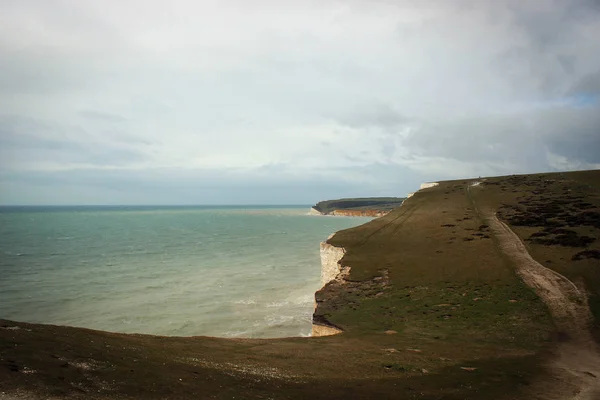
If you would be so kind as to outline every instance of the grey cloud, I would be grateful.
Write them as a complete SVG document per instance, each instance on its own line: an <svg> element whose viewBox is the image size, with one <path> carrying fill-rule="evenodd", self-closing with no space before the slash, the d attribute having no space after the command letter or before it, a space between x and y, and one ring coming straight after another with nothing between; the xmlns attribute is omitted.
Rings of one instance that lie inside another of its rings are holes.
<svg viewBox="0 0 600 400"><path fill-rule="evenodd" d="M128 120L125 116L110 113L91 110L81 110L78 114L83 117L87 119L113 123L120 123Z"/></svg>
<svg viewBox="0 0 600 400"><path fill-rule="evenodd" d="M515 30L524 35L519 44L498 54L496 60L511 74L519 74L513 84L531 84L546 95L554 96L562 94L563 84L578 69L585 68L580 58L572 52L583 51L588 52L598 46L586 47L585 43L592 38L583 36L587 27L594 36L600 33L600 10L596 1L584 0L576 0L568 2L555 1L505 2L497 2L497 7L507 7ZM522 82L529 76L530 83Z"/></svg>
<svg viewBox="0 0 600 400"><path fill-rule="evenodd" d="M423 124L423 129L417 131L401 143L413 152L417 152L424 156L438 156L478 163L507 161L531 170L547 168L545 153L546 148L558 155L588 163L600 163L600 108L570 108L558 110L554 107L520 115L492 116L485 118L455 121L442 125Z"/></svg>
<svg viewBox="0 0 600 400"><path fill-rule="evenodd" d="M68 143L61 139L60 130L55 126L46 122L30 117L21 117L12 115L0 116L0 142L3 148L24 149L33 148L50 150L68 148L75 150L80 148L74 143Z"/></svg>
<svg viewBox="0 0 600 400"><path fill-rule="evenodd" d="M600 95L600 69L596 72L585 76L573 85L573 86L567 93L571 95Z"/></svg>
<svg viewBox="0 0 600 400"><path fill-rule="evenodd" d="M487 166L498 174L511 172L517 166L523 171L531 172L552 169L547 160L547 151L566 158L582 168L600 163L600 107L563 107L547 106L520 113L499 113L476 117L469 117L442 122L412 120L414 127L409 135L398 135L394 128L394 123L382 125L377 137L373 137L372 146L380 146L385 159L393 160L409 165L415 161L415 157L427 158L434 157L471 163L475 165ZM370 135L368 127L363 134ZM402 154L399 158L395 154Z"/></svg>
<svg viewBox="0 0 600 400"><path fill-rule="evenodd" d="M384 127L391 128L391 127L404 125L413 121L413 119L408 117L397 111L390 105L383 104L374 106L364 105L351 110L344 115L337 117L336 120L342 124L347 126L360 128L371 127Z"/></svg>
<svg viewBox="0 0 600 400"><path fill-rule="evenodd" d="M566 157L571 160L580 161L583 165L588 164L600 164L600 104L595 107L584 107L569 113L563 110L552 113L548 113L547 117L549 126L545 142L550 150L555 154Z"/></svg>
<svg viewBox="0 0 600 400"><path fill-rule="evenodd" d="M543 51L553 52L557 44L569 43L574 38L578 38L578 29L582 24L597 23L600 10L597 0L573 0L566 2L559 0L540 0L526 2L516 1L498 2L500 6L505 5L512 10L512 19L516 27L524 32L530 40L533 48Z"/></svg>
<svg viewBox="0 0 600 400"><path fill-rule="evenodd" d="M143 156L135 149L116 146L85 139L89 134L83 127L69 125L22 116L10 115L8 116L0 116L0 154L4 155L3 160L0 164L5 168L12 169L15 165L25 165L32 162L48 162L75 163L101 166L117 166L142 160Z"/></svg>
<svg viewBox="0 0 600 400"><path fill-rule="evenodd" d="M67 91L93 89L98 86L98 78L105 78L103 73L87 60L74 59L67 55L58 59L39 53L0 48L2 52L2 63L0 67L0 91L13 94L46 95L57 95Z"/></svg>
<svg viewBox="0 0 600 400"><path fill-rule="evenodd" d="M600 130L596 130L594 133L578 141L570 140L563 138L559 138L548 143L548 149L554 154L563 156L570 160L575 160L584 165L600 165Z"/></svg>
<svg viewBox="0 0 600 400"><path fill-rule="evenodd" d="M47 172L24 172L0 173L0 186L12 189L0 192L0 204L71 204L72 198L79 198L79 204L283 204L313 204L325 198L376 196L403 196L416 185L420 178L412 179L407 182L401 178L405 168L372 165L365 168L345 169L337 172L352 176L362 174L366 176L384 176L385 184L374 182L370 184L345 180L331 180L317 174L293 178L289 176L278 174L268 179L256 179L257 170L240 172L212 170L196 171L166 170L142 171L68 171L59 173ZM28 200L24 201L19 195L25 193Z"/></svg>
<svg viewBox="0 0 600 400"><path fill-rule="evenodd" d="M577 60L577 56L570 54L561 54L557 55L557 60L562 68L564 72L570 75L574 73L575 71L575 64Z"/></svg>
<svg viewBox="0 0 600 400"><path fill-rule="evenodd" d="M331 2L261 2L262 7L227 1L200 4L190 0L175 0L167 16L160 1L125 0L121 2L32 0L0 3L0 109L11 116L0 117L0 166L14 175L2 178L0 192L10 187L13 198L25 201L45 193L56 202L98 201L123 202L226 202L233 198L259 202L274 198L292 202L292 194L301 199L408 192L421 181L466 174L531 172L569 165L583 168L598 162L598 146L600 66L600 2L592 0L503 0ZM46 181L65 189L60 194L50 193ZM548 160L548 153L565 160Z"/></svg>

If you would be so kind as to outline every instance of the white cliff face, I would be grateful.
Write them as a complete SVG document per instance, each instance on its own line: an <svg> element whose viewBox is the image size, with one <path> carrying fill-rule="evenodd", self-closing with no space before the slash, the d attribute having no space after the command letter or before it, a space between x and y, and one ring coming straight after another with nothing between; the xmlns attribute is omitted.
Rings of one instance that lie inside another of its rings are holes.
<svg viewBox="0 0 600 400"><path fill-rule="evenodd" d="M427 183L422 183L419 190L430 188L439 185L439 183L437 182L425 182ZM416 192L411 192L406 195L406 199L407 199L413 196Z"/></svg>
<svg viewBox="0 0 600 400"><path fill-rule="evenodd" d="M322 213L313 207L314 208L311 208L308 214L311 215L323 215Z"/></svg>
<svg viewBox="0 0 600 400"><path fill-rule="evenodd" d="M427 183L422 183L420 186L420 190L430 188L439 185L439 183L435 182L425 182Z"/></svg>
<svg viewBox="0 0 600 400"><path fill-rule="evenodd" d="M348 268L343 268L340 263L341 260L345 253L345 249L340 247L333 246L326 241L320 243L321 271L321 287L325 286L330 281L341 278L348 273ZM332 234L328 239L328 240L334 236Z"/></svg>
<svg viewBox="0 0 600 400"><path fill-rule="evenodd" d="M350 267L341 265L341 261L347 251L343 248L334 246L325 241L320 243L321 271L321 285L322 289L328 283L334 280L342 280L349 275ZM343 332L335 327L315 324L313 322L311 337L334 335ZM419 190L430 188L440 184L436 182L422 183ZM319 215L323 215L312 207L310 214ZM415 194L410 192L407 196L407 199ZM331 239L336 233L329 236L327 240ZM318 306L315 302L315 308Z"/></svg>
<svg viewBox="0 0 600 400"><path fill-rule="evenodd" d="M321 269L321 287L324 287L325 285L333 280L342 279L349 273L349 268L341 266L340 262L345 253L345 249L340 247L333 246L326 241L320 243L320 252L322 268ZM315 337L322 336L328 336L338 334L342 332L341 330L335 327L315 324L313 322L311 336ZM335 233L329 236L328 240L332 238L335 234ZM315 310L317 306L315 302Z"/></svg>

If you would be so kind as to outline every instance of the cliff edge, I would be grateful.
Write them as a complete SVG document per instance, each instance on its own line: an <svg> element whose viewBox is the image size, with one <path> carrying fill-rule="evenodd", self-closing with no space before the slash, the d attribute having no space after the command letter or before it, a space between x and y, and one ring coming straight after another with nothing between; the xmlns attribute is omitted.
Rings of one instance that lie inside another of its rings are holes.
<svg viewBox="0 0 600 400"><path fill-rule="evenodd" d="M341 285L349 272L349 268L342 266L341 261L345 253L345 248L333 246L325 241L320 243L321 275L321 291L328 284L334 281ZM314 313L311 335L312 337L334 335L342 332L342 330L328 322L325 318L320 318ZM315 296L315 313L318 307L318 303L317 296ZM329 236L328 240L332 238L335 234Z"/></svg>
<svg viewBox="0 0 600 400"><path fill-rule="evenodd" d="M350 271L350 267L342 265L342 260L346 252L345 248L332 245L328 242L335 236L335 233L329 236L326 241L320 243L321 275L321 288L318 293L322 293L326 286L331 282L335 282L337 286L344 285L346 279ZM334 200L320 203L327 203L327 208L321 205L320 209L329 209L333 207L339 207L344 202L351 207L348 209L335 209L329 213L333 215L356 216L368 216L381 217L387 215L389 211L382 211L381 208L395 206L402 206L406 198L399 199L393 201L389 198L369 198L365 199L354 199ZM340 328L335 326L328 321L326 317L317 313L320 295L315 294L315 312L313 316L312 332L310 336L327 336L337 334L343 332ZM421 184L420 190L434 187L439 184L435 182ZM317 209L313 207L310 213L320 213ZM352 209L357 207L362 208L361 210ZM377 207L365 209L363 207ZM362 206L357 206L358 203L362 203Z"/></svg>
<svg viewBox="0 0 600 400"><path fill-rule="evenodd" d="M597 347L600 339L600 171L578 171L446 181L421 190L386 215L350 229L337 232L322 244L322 289L315 294L315 338L233 339L202 337L166 337L112 333L69 327L0 320L0 399L196 399L201 392L203 398L293 399L437 399L504 400L508 399L569 400L594 400L600 398L600 352Z"/></svg>

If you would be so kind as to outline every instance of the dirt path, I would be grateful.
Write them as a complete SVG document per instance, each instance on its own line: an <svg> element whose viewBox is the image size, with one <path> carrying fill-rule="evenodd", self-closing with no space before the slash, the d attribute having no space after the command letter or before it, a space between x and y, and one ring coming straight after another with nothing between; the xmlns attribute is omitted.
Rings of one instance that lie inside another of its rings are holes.
<svg viewBox="0 0 600 400"><path fill-rule="evenodd" d="M514 263L517 273L527 285L531 287L547 306L557 327L565 339L558 347L556 356L552 362L551 368L575 386L578 393L570 399L577 400L600 400L600 349L591 336L589 326L592 317L588 306L586 293L584 288L580 288L564 276L542 265L531 257L522 241L506 224L499 220L494 212L490 210L479 210L471 194L471 187L468 187L468 194L474 206L475 210L489 226L497 240L500 250Z"/></svg>

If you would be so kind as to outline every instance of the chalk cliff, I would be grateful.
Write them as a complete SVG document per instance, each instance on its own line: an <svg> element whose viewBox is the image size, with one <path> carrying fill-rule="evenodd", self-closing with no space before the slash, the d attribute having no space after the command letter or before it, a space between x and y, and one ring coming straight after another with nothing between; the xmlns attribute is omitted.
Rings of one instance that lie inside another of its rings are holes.
<svg viewBox="0 0 600 400"><path fill-rule="evenodd" d="M321 271L321 287L323 287L332 280L341 279L348 273L347 268L342 268L341 261L345 253L345 249L340 247L333 246L326 241L320 243ZM332 234L327 240L331 239L336 234Z"/></svg>
<svg viewBox="0 0 600 400"><path fill-rule="evenodd" d="M313 207L312 207L309 212L308 214L311 215L325 215L322 213L318 210Z"/></svg>
<svg viewBox="0 0 600 400"><path fill-rule="evenodd" d="M378 217L385 216L390 210L382 211L384 210L370 209L353 210L349 209L336 209L332 211L324 213L319 211L312 207L307 215L337 216L358 217Z"/></svg>
<svg viewBox="0 0 600 400"><path fill-rule="evenodd" d="M349 267L343 267L341 261L345 253L345 249L340 247L333 246L326 241L320 243L321 273L321 289L323 288L332 281L341 281L349 274ZM323 322L319 323L313 320L311 336L327 336L341 333L341 330L335 327L329 325L325 325ZM331 239L336 233L330 235L327 240ZM315 310L317 305L315 301Z"/></svg>
<svg viewBox="0 0 600 400"><path fill-rule="evenodd" d="M346 252L344 248L331 245L328 241L334 237L335 233L328 237L326 241L320 243L321 273L321 290L328 284L333 281L343 284L344 280L349 274L350 268L342 264L342 260ZM336 209L329 213L325 214L313 207L308 214L315 215L333 215L378 217L386 215L392 210L383 211L374 209L368 210L340 210ZM318 321L313 318L312 331L310 336L325 336L334 335L342 332L340 329L331 325L326 325L327 321ZM420 190L430 188L438 185L438 182L428 182L420 185ZM402 200L403 203L415 193L410 193L407 198ZM315 301L315 311L318 305Z"/></svg>
<svg viewBox="0 0 600 400"><path fill-rule="evenodd" d="M347 210L342 209L336 210L327 215L341 216L362 217L380 217L386 215L390 211L372 210Z"/></svg>
<svg viewBox="0 0 600 400"><path fill-rule="evenodd" d="M422 183L420 186L420 190L429 188L434 187L440 184L437 182L425 182L427 183Z"/></svg>

